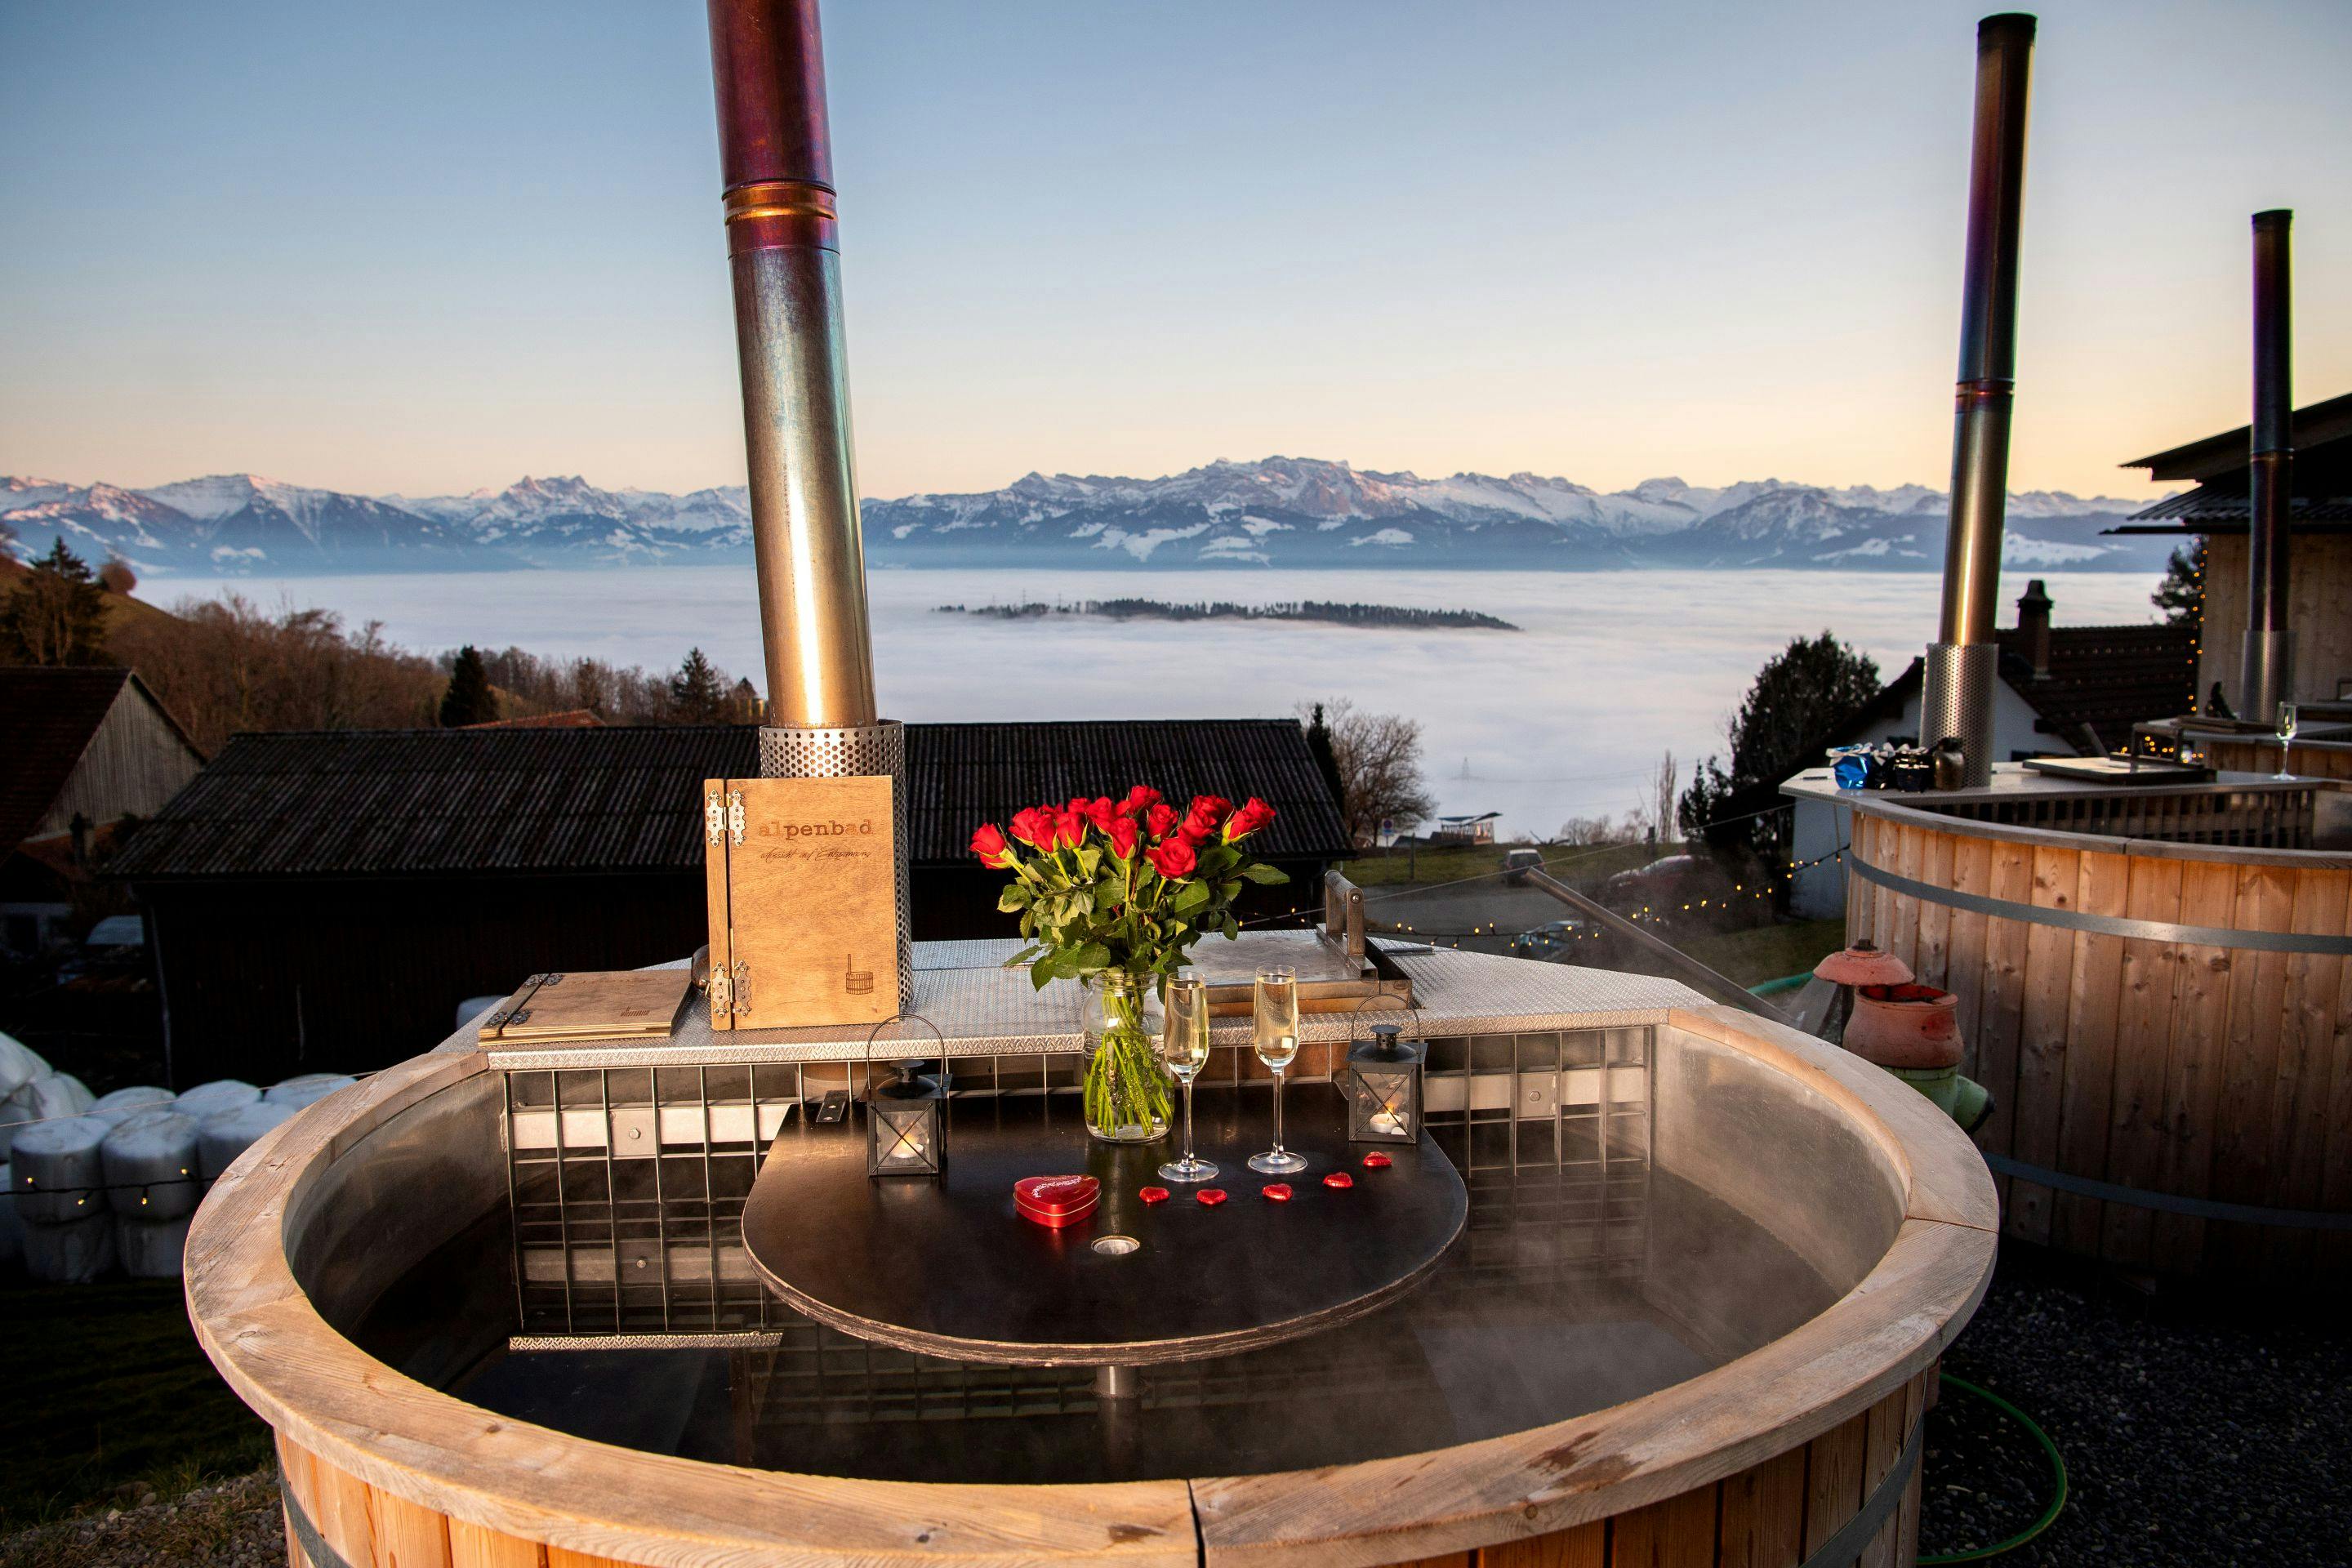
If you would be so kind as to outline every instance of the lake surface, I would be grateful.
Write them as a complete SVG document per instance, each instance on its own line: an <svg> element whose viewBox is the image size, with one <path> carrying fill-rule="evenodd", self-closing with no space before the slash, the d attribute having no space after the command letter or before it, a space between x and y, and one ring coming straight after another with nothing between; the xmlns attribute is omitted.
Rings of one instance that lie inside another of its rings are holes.
<svg viewBox="0 0 2352 1568"><path fill-rule="evenodd" d="M1507 830L1549 836L1569 816L1627 812L1663 750L1690 763L1724 747L1723 727L1763 661L1793 637L1829 630L1875 658L1890 679L1935 635L1939 585L1934 573L1647 571L1581 574L1306 572L1261 574L1171 571L1145 574L999 570L887 570L870 576L877 677L885 714L906 721L1287 716L1308 701L1340 699L1421 721L1426 770L1442 812L1501 811ZM329 606L354 624L381 619L393 641L427 650L474 643L670 668L691 645L762 687L755 584L750 566L150 582L144 595L160 604L234 590L265 605ZM1522 631L1359 628L1300 623L1128 621L1065 617L1015 622L937 612L936 605L1068 601L1115 595L1261 604L1307 598L1482 611L1515 623ZM2044 574L2061 626L2151 622L2154 577L2122 574ZM2003 583L2003 616L2023 586L2022 576Z"/></svg>

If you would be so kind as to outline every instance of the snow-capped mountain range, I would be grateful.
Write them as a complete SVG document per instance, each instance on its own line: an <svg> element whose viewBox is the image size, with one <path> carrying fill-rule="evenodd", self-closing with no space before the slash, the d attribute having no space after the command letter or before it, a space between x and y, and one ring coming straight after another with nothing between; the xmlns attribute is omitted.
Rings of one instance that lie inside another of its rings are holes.
<svg viewBox="0 0 2352 1568"><path fill-rule="evenodd" d="M1067 567L1357 566L1541 569L1816 567L1933 570L1940 566L1948 500L1927 487L1840 489L1766 479L1714 489L1658 478L1613 494L1533 473L1425 479L1314 459L1275 458L1253 463L1221 461L1159 479L1030 474L998 490L863 501L867 553L877 567L1023 565ZM675 493L597 488L578 478L531 479L455 497L361 496L233 474L135 489L0 476L0 511L21 557L40 553L55 537L90 561L119 554L146 574L278 576L325 573L731 563L750 560L750 517L742 486ZM2033 491L2009 498L2006 561L2020 567L2156 570L2166 556L2164 541L2102 533L2147 503Z"/></svg>

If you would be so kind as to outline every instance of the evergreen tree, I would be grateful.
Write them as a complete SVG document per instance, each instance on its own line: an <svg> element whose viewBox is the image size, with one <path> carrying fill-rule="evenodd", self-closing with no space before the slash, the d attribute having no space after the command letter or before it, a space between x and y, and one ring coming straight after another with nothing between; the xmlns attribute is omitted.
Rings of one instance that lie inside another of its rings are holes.
<svg viewBox="0 0 2352 1568"><path fill-rule="evenodd" d="M460 648L452 666L448 685L438 710L441 727L455 729L490 721L498 718L497 704L481 653L470 644Z"/></svg>
<svg viewBox="0 0 2352 1568"><path fill-rule="evenodd" d="M1730 797L1761 784L1775 783L1821 760L1816 753L1839 722L1878 694L1882 684L1874 660L1839 642L1826 630L1815 639L1798 638L1764 665L1728 726L1730 754L1727 766L1710 756L1697 770L1676 811L1685 838L1701 838L1718 852L1753 851L1769 862L1786 858L1787 817L1779 812L1740 822L1718 822Z"/></svg>
<svg viewBox="0 0 2352 1568"><path fill-rule="evenodd" d="M698 647L690 649L668 685L674 721L684 723L717 723L727 719L728 697L723 677Z"/></svg>
<svg viewBox="0 0 2352 1568"><path fill-rule="evenodd" d="M2206 542L2200 535L2189 547L2174 549L2168 559L2166 573L2151 600L2165 615L2166 625L2195 626L2201 633L2204 600L2203 577L2206 562Z"/></svg>
<svg viewBox="0 0 2352 1568"><path fill-rule="evenodd" d="M1323 703L1312 703L1305 735L1308 750L1336 806L1344 806L1345 789Z"/></svg>
<svg viewBox="0 0 2352 1568"><path fill-rule="evenodd" d="M0 604L0 662L45 666L95 665L108 660L105 594L86 564L69 552L58 537L50 552L31 563L26 574Z"/></svg>

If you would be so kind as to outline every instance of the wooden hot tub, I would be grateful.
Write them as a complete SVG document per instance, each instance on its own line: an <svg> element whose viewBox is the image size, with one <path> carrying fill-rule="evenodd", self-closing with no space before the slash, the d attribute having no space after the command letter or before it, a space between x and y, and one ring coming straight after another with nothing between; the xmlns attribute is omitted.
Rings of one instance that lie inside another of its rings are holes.
<svg viewBox="0 0 2352 1568"><path fill-rule="evenodd" d="M2003 766L1989 790L1910 795L1837 791L1820 769L1789 781L1786 794L1852 808L1845 858L1848 937L1870 940L1909 963L1921 980L1958 994L1969 1072L1993 1092L1998 1108L1976 1137L2000 1177L2006 1233L2137 1270L2169 1273L2242 1272L2286 1280L2352 1275L2352 853L2310 847L2329 784L2233 773L2191 789L2073 787Z"/></svg>
<svg viewBox="0 0 2352 1568"><path fill-rule="evenodd" d="M1134 1478L1075 1480L1005 1460L1023 1435L1017 1413L952 1436L978 1394L1018 1372L1018 1400L1053 1405L1054 1431L1089 1431L1084 1372L960 1367L829 1338L757 1289L721 1198L734 1169L793 1159L801 1105L825 1085L862 1076L858 1042L808 1032L719 1041L688 1026L669 1045L487 1055L459 1038L318 1104L256 1146L215 1186L191 1230L186 1291L199 1337L231 1385L276 1428L289 1500L289 1560L316 1568L627 1564L1223 1563L1901 1564L1914 1560L1920 1421L1940 1352L1972 1313L1993 1268L1994 1190L1977 1153L1916 1092L1817 1040L1696 998L1673 983L1477 955L1399 948L1431 1047L1430 1131L1469 1181L1473 1220L1420 1320L1374 1319L1214 1363L1145 1396L1129 1424L1181 1423L1195 1405L1313 1455L1318 1411L1348 1410L1401 1347L1466 1386L1542 1382L1542 1366L1478 1366L1482 1347L1513 1342L1460 1317L1497 1285L1518 1305L1593 1291L1642 1317L1644 1342L1691 1372L1565 1418L1420 1447L1349 1420L1328 1440L1370 1458L1265 1468L1120 1459ZM1053 1094L1076 1037L1020 1029L1019 1004L985 973L929 969L917 993L995 996L945 1030L961 1093ZM591 1436L522 1417L488 1391L541 1355L576 1352L577 1381L626 1373L636 1423ZM819 1405L795 1434L874 1430L875 1474L820 1473L776 1463L760 1431L779 1408ZM667 1367L710 1378L701 1418L719 1447L684 1458L637 1430L672 1403ZM654 1232L621 1224L628 1140L651 1135L670 1184ZM1718 1279L1753 1245L1801 1273L1810 1292L1737 1309ZM478 1233L513 1249L501 1289L472 1289L432 1262ZM1329 1014L1307 1019L1306 1072L1327 1071L1349 1020ZM926 1481L879 1473L946 1431L945 1467ZM1246 1083L1242 1025L1220 1025L1215 1075ZM1615 1376L1626 1324L1610 1321L1591 1367ZM886 1406L929 1424L855 1428ZM1698 1212L1725 1216L1719 1232L1681 1229ZM937 943L925 966L961 961Z"/></svg>

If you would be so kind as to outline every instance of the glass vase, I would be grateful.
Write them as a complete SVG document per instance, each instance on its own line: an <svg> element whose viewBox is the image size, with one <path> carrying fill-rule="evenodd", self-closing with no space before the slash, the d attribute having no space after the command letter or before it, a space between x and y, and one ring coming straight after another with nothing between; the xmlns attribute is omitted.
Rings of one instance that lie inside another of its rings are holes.
<svg viewBox="0 0 2352 1568"><path fill-rule="evenodd" d="M1084 1111L1087 1129L1095 1139L1116 1143L1147 1143L1167 1136L1172 1115L1172 1083L1162 1056L1162 1007L1157 985L1121 972L1105 972L1081 980L1084 1003L1083 1025L1087 1059L1084 1088Z"/></svg>

